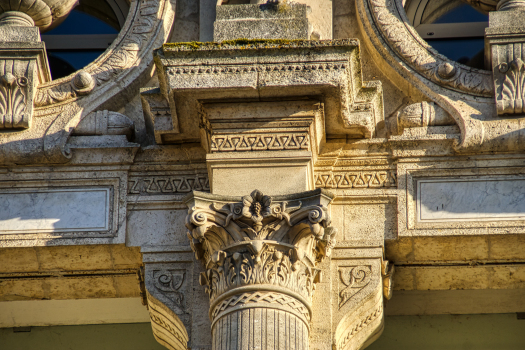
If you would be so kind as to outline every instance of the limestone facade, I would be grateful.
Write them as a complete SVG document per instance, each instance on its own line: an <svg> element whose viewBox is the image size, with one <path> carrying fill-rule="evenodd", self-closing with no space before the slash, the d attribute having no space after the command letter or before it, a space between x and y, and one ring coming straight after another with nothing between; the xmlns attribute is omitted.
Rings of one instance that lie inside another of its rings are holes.
<svg viewBox="0 0 525 350"><path fill-rule="evenodd" d="M0 327L133 322L146 317L158 342L169 349L295 349L336 350L362 349L374 342L388 325L384 315L423 315L525 312L525 227L523 119L525 112L525 19L522 1L470 1L491 17L485 38L486 70L469 67L439 54L410 26L401 0L238 1L130 0L128 17L118 37L99 58L71 76L52 80L40 35L75 4L38 0L42 18L23 6L0 5L0 115L0 312ZM103 309L130 309L117 315L89 313L87 305L104 305ZM73 319L55 305L66 305L82 315ZM28 317L23 311L29 304L35 313Z"/></svg>

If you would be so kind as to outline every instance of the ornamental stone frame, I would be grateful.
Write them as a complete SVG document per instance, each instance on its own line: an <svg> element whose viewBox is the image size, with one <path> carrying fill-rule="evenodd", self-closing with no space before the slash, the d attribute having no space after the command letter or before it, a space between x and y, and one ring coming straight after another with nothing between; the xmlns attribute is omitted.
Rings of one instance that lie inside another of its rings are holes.
<svg viewBox="0 0 525 350"><path fill-rule="evenodd" d="M502 102L499 102L501 112L496 111L495 87L501 95L501 85L504 80L499 78L500 71L495 71L496 87L492 78L492 72L471 68L448 59L429 46L410 25L403 8L402 0L357 0L356 4L361 32L365 34L365 43L371 49L371 53L382 63L387 75L401 86L406 82L415 86L429 99L449 113L461 131L461 137L454 147L457 153L507 151L522 149L524 144L520 140L519 132L521 125L518 119L500 119L497 114L506 110ZM500 2L499 12L490 15L503 15L503 13L519 13L523 5L522 1L511 1L509 2ZM501 135L511 131L506 142L501 142ZM516 64L511 73L522 66ZM489 6L495 6L496 2L488 1ZM488 29L488 41L493 36ZM508 39L509 42L516 42L516 39ZM500 62L495 58L491 62Z"/></svg>

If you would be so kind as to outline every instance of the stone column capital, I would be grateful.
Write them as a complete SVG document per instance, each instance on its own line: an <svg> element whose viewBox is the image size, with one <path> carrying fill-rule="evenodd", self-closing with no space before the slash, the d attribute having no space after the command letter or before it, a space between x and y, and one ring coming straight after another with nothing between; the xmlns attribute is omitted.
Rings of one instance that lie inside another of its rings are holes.
<svg viewBox="0 0 525 350"><path fill-rule="evenodd" d="M329 204L334 196L321 189L287 196L270 197L257 190L241 198L214 195L200 192L195 192L185 200L189 208L186 224L191 245L197 259L203 261L206 271L201 273L200 284L205 286L210 299L209 313L214 341L227 329L243 329L249 325L253 328L282 319L290 320L285 327L272 327L263 342L275 337L284 336L294 338L301 349L308 349L308 336L312 314L312 300L315 284L321 279L320 270L315 266L329 255L335 244L336 230L330 226ZM229 337L226 341L232 346L241 344L237 338Z"/></svg>

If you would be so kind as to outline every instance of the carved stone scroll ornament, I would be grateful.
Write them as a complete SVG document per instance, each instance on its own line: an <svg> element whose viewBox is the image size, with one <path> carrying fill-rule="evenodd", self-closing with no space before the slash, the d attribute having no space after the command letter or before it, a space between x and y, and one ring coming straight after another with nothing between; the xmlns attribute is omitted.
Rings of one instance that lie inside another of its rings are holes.
<svg viewBox="0 0 525 350"><path fill-rule="evenodd" d="M83 117L98 109L103 104L121 94L127 94L130 89L137 88L150 76L153 59L151 52L167 40L175 14L175 0L144 0L130 2L130 8L126 21L117 38L107 50L96 60L84 68L82 72L49 82L42 81L35 90L33 127L30 135L17 133L0 133L0 162L55 163L65 162L72 156L66 143L71 133ZM121 107L113 104L114 108Z"/></svg>
<svg viewBox="0 0 525 350"><path fill-rule="evenodd" d="M336 230L329 226L330 220L327 206L333 197L327 192L320 190L273 198L256 190L241 199L196 192L186 202L189 208L186 224L191 245L197 258L203 261L206 271L200 275L200 283L205 286L210 299L209 315L212 323L213 349L248 349L257 348L263 343L270 349L290 349L289 341L296 345L296 349L308 349L308 338L312 313L312 298L316 282L322 278L315 265L329 255L335 244Z"/></svg>
<svg viewBox="0 0 525 350"><path fill-rule="evenodd" d="M500 93L495 87L493 76L494 68L494 59L492 64L493 72L471 68L450 60L436 52L420 37L407 18L401 0L356 0L358 17L366 43L369 45L371 54L377 59L388 63L389 69L383 70L394 80L404 79L428 98L436 103L453 117L461 132L461 140L453 145L456 152L475 152L513 151L523 148L518 136L522 127L518 121L509 119L503 122L496 118L494 95ZM490 13L491 19L494 14L512 13L516 11L504 11L501 5L501 10ZM516 16L510 23L515 27L520 16ZM487 28L487 41L490 45L489 32ZM522 29L515 28L516 34Z"/></svg>
<svg viewBox="0 0 525 350"><path fill-rule="evenodd" d="M400 59L416 72L437 85L456 91L473 95L491 97L493 92L491 72L471 68L451 60L439 54L419 36L406 17L403 7L402 0L357 0L357 5L361 18L362 24L369 24L372 28L367 34L378 32L385 44L393 50Z"/></svg>
<svg viewBox="0 0 525 350"><path fill-rule="evenodd" d="M423 102L408 105L401 108L385 121L388 135L402 135L405 128L436 126L448 126L455 125L454 119L442 108L432 102L421 101Z"/></svg>

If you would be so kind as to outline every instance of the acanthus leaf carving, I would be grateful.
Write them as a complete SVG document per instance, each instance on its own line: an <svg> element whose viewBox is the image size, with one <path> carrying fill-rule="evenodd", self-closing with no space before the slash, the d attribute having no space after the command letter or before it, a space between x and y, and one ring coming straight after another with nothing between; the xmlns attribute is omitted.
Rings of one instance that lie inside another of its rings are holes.
<svg viewBox="0 0 525 350"><path fill-rule="evenodd" d="M25 118L26 106L26 91L24 91L28 83L27 77L17 77L9 72L0 77L0 114L2 118L2 124L4 128L16 128L22 126Z"/></svg>
<svg viewBox="0 0 525 350"><path fill-rule="evenodd" d="M331 250L335 245L336 230L330 226L330 218L327 206L332 196L321 190L317 190L294 195L273 198L255 189L251 194L245 196L236 201L231 198L196 192L185 202L189 208L186 224L191 246L197 259L203 260L206 270L200 274L200 284L205 286L210 299L210 315L213 333L220 332L225 323L229 322L228 315L250 308L271 308L296 318L303 328L308 330L312 314L312 298L315 288L315 283L319 281L319 271L316 264L331 254ZM222 318L226 322L217 322Z"/></svg>
<svg viewBox="0 0 525 350"><path fill-rule="evenodd" d="M509 63L511 64L504 63L500 64L499 69L501 73L506 73L501 88L501 92L497 101L498 114L520 114L525 113L525 63L520 58L516 58Z"/></svg>
<svg viewBox="0 0 525 350"><path fill-rule="evenodd" d="M14 58L3 58L0 62L0 69L3 73L0 77L0 129L26 129L30 127L33 114L33 108L32 104L34 91L37 82L33 81L34 70L37 71L36 60L33 56L25 60Z"/></svg>

